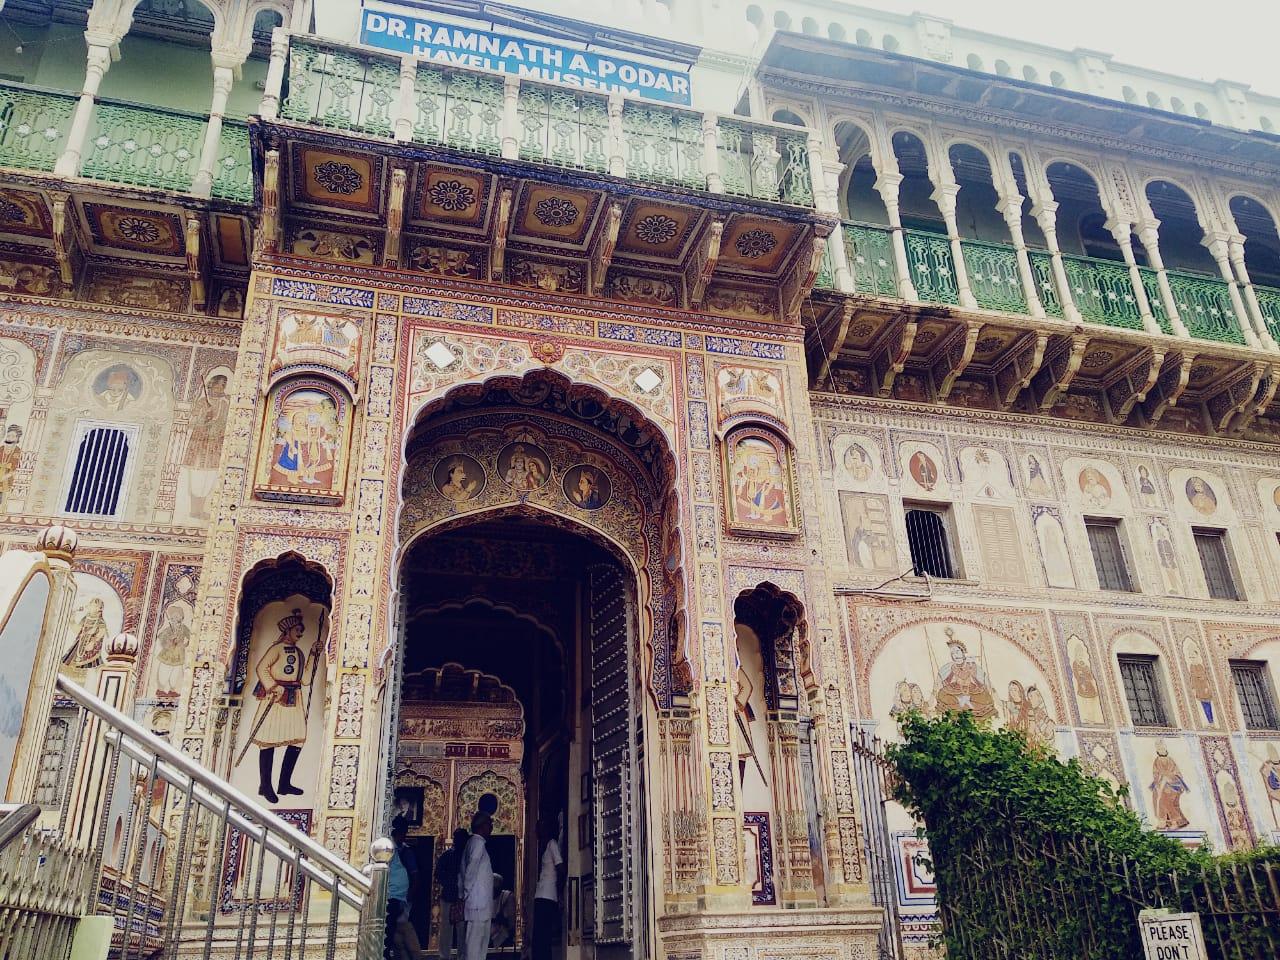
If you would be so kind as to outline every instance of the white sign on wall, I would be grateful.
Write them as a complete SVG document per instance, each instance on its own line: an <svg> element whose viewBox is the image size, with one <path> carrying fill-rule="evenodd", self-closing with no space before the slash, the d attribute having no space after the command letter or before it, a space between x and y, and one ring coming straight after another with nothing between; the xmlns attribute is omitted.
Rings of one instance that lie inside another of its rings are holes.
<svg viewBox="0 0 1280 960"><path fill-rule="evenodd" d="M450 65L506 73L593 90L622 92L679 105L689 105L691 95L689 74L684 70L644 63L505 31L490 31L446 20L414 16L388 9L362 9L359 36L359 43Z"/></svg>
<svg viewBox="0 0 1280 960"><path fill-rule="evenodd" d="M1174 914L1157 911L1143 911L1139 916L1139 927L1146 960L1208 960L1199 915L1195 913Z"/></svg>

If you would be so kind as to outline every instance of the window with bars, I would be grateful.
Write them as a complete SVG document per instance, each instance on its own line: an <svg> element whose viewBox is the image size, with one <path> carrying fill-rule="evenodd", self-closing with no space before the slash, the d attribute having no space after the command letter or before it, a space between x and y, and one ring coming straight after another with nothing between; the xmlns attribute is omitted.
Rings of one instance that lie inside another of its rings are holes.
<svg viewBox="0 0 1280 960"><path fill-rule="evenodd" d="M1169 725L1168 714L1165 708L1157 664L1157 657L1144 655L1120 655L1118 659L1123 685L1131 719L1135 726L1145 726L1164 727Z"/></svg>
<svg viewBox="0 0 1280 960"><path fill-rule="evenodd" d="M1133 592L1134 588L1127 566L1120 537L1119 522L1111 520L1086 519L1085 524L1100 588L1105 590Z"/></svg>
<svg viewBox="0 0 1280 960"><path fill-rule="evenodd" d="M130 429L91 423L79 423L72 447L74 460L63 508L64 512L84 516L115 516L122 504L131 453L135 440L135 432Z"/></svg>
<svg viewBox="0 0 1280 960"><path fill-rule="evenodd" d="M1236 586L1226 542L1225 530L1196 528L1193 532L1196 545L1210 598L1232 600L1238 600L1242 598Z"/></svg>
<svg viewBox="0 0 1280 960"><path fill-rule="evenodd" d="M1265 662L1251 661L1231 661L1230 666L1245 727L1249 730L1273 730L1280 729L1274 693Z"/></svg>
<svg viewBox="0 0 1280 960"><path fill-rule="evenodd" d="M939 506L907 505L905 516L908 542L915 575L955 580L959 575L953 557L949 507Z"/></svg>

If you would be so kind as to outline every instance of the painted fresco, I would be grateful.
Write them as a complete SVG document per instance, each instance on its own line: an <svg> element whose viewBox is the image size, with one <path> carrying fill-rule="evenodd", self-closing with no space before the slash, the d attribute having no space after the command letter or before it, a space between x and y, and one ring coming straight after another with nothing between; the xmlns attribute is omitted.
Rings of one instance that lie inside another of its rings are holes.
<svg viewBox="0 0 1280 960"><path fill-rule="evenodd" d="M273 391L269 400L268 415L271 429L264 437L259 493L273 499L295 497L319 502L339 500L343 497L348 438L350 430L350 403L341 390L319 379L303 378L284 382Z"/></svg>
<svg viewBox="0 0 1280 960"><path fill-rule="evenodd" d="M747 428L730 433L724 442L728 516L730 527L768 534L791 534L795 528L790 460L785 444L779 439L764 431Z"/></svg>

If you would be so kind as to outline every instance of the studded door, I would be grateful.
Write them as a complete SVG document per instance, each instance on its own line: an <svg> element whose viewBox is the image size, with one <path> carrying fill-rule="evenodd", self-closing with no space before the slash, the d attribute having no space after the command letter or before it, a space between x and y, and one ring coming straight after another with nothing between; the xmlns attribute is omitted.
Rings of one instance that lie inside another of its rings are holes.
<svg viewBox="0 0 1280 960"><path fill-rule="evenodd" d="M629 628L630 594L623 573L616 565L602 564L589 568L585 624L590 653L590 676L594 835L594 938L597 958L630 957L638 902L634 872L637 851L635 790L636 782L636 722L632 693L634 683L633 644Z"/></svg>

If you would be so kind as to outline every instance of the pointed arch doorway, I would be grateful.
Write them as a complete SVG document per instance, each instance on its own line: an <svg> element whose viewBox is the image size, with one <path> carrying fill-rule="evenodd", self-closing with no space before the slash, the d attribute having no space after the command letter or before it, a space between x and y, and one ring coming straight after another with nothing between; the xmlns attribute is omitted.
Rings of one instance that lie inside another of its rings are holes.
<svg viewBox="0 0 1280 960"><path fill-rule="evenodd" d="M512 908L510 939L496 935L490 956L517 955L527 948L538 867L537 822L551 820L566 852L568 882L561 897L564 932L553 955L559 960L621 960L650 954L654 855L647 841L645 730L670 687L672 649L666 626L672 619L679 551L663 504L670 501L670 457L659 433L632 409L550 374L498 380L449 395L420 417L406 444L398 576L402 615L388 794L398 808L422 812L411 830L423 862L434 866L455 828L468 826L479 795L493 792L500 802L489 850ZM432 902L415 910L430 950L436 949L439 879L432 876Z"/></svg>

